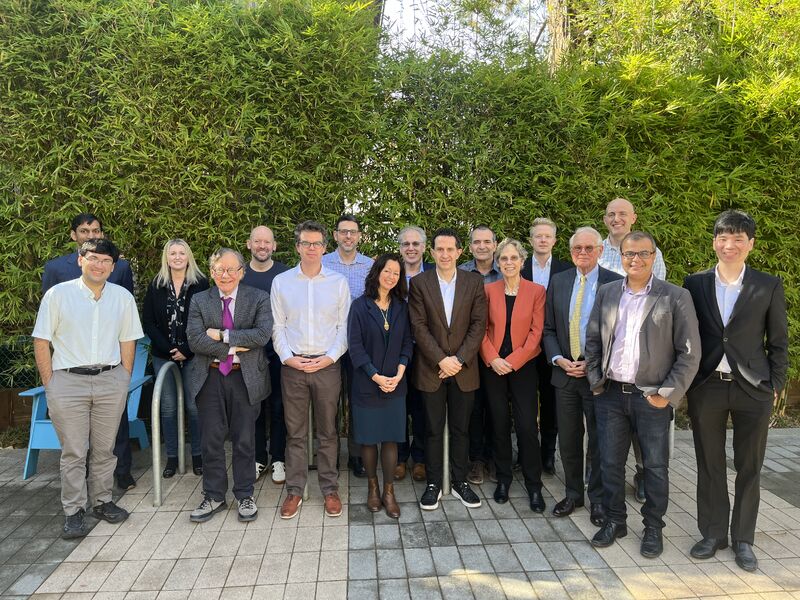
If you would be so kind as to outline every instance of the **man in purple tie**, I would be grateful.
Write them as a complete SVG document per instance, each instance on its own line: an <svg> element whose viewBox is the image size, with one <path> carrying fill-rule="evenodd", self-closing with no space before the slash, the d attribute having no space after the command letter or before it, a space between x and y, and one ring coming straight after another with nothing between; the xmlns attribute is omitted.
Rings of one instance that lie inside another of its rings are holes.
<svg viewBox="0 0 800 600"><path fill-rule="evenodd" d="M255 422L259 414L262 401L271 393L267 358L262 350L271 336L272 318L269 294L258 289L240 284L244 271L245 261L241 254L228 248L221 248L210 257L209 269L216 286L193 296L190 306L186 332L189 345L195 356L189 369L189 392L196 400L202 430L203 484L203 501L189 516L192 522L205 522L227 506L225 498L228 486L224 441L229 432L232 441L233 493L238 503L238 517L240 521L251 521L257 518L257 510L253 495L255 479Z"/></svg>

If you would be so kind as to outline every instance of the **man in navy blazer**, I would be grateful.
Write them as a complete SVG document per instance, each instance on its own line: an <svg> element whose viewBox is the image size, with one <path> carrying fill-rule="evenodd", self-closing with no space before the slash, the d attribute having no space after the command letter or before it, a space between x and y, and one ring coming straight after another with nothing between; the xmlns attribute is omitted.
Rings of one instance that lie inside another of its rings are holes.
<svg viewBox="0 0 800 600"><path fill-rule="evenodd" d="M713 248L719 260L714 268L686 277L684 284L693 297L700 326L702 353L699 371L688 393L688 407L692 425L698 469L697 486L698 525L703 539L692 548L691 556L702 559L713 557L717 550L727 547L729 523L732 544L737 564L746 571L756 571L758 562L752 550L760 497L760 472L763 462L773 401L785 385L788 365L788 326L784 292L781 279L746 266L746 260L754 245L756 224L749 214L729 209L718 216L714 226ZM733 448L736 473L733 513L731 518L726 471L726 426L729 415L733 424Z"/></svg>

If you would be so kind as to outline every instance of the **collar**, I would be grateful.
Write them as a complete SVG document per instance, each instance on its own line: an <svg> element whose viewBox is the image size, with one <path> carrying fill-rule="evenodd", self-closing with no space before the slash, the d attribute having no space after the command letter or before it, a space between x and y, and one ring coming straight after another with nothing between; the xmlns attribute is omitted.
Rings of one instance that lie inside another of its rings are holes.
<svg viewBox="0 0 800 600"><path fill-rule="evenodd" d="M237 287L227 296L223 295L221 291L217 288L219 295L220 299L226 298L226 297L230 298L234 301L235 301L237 296L239 285L237 285Z"/></svg>
<svg viewBox="0 0 800 600"><path fill-rule="evenodd" d="M321 270L317 275L312 278L304 274L301 268L301 264L299 262L293 269L295 277L299 279L303 279L310 280L320 278L325 278L330 277L334 272L323 264L321 266Z"/></svg>
<svg viewBox="0 0 800 600"><path fill-rule="evenodd" d="M585 275L587 282L591 282L599 278L599 264L596 264L594 268L590 272ZM582 274L576 267L576 280L579 279Z"/></svg>
<svg viewBox="0 0 800 600"><path fill-rule="evenodd" d="M462 265L462 268L466 270L475 272L479 274L485 275L479 271L477 267L476 260L474 258ZM489 272L493 271L499 274L500 272L497 264L493 259L492 267Z"/></svg>
<svg viewBox="0 0 800 600"><path fill-rule="evenodd" d="M618 252L620 252L620 248L619 246L615 246L611 241L609 236L604 239L603 242L604 249L606 249L610 248Z"/></svg>
<svg viewBox="0 0 800 600"><path fill-rule="evenodd" d="M107 280L100 292L100 298L95 299L95 295L93 291L86 285L81 274L81 276L76 279L78 287L82 294L93 301L97 300L98 302L103 296L105 291L105 287L108 282Z"/></svg>
<svg viewBox="0 0 800 600"><path fill-rule="evenodd" d="M722 280L719 275L719 264L717 264L714 269L715 285L727 286L731 285L737 287L742 285L743 279L747 267L745 264L736 280L730 283L727 283Z"/></svg>
<svg viewBox="0 0 800 600"><path fill-rule="evenodd" d="M338 264L349 266L349 265L364 264L368 262L369 258L362 254L357 251L354 258L352 262L348 263L343 261L337 247L335 251L330 254L332 256L336 258L330 260L335 260Z"/></svg>
<svg viewBox="0 0 800 600"><path fill-rule="evenodd" d="M448 282L441 278L438 269L435 269L437 278L439 282L440 285L444 285L446 286L455 284L455 282L457 278L458 268L456 268L454 272L452 280Z"/></svg>
<svg viewBox="0 0 800 600"><path fill-rule="evenodd" d="M550 267L552 262L553 257L551 253L546 262L544 267L541 266L536 257L534 253L531 258L534 268L544 269Z"/></svg>
<svg viewBox="0 0 800 600"><path fill-rule="evenodd" d="M650 293L653 283L654 276L652 273L650 278L644 289L637 292L632 292L628 286L628 278L627 276L623 278L622 283L623 292L633 296L646 295Z"/></svg>

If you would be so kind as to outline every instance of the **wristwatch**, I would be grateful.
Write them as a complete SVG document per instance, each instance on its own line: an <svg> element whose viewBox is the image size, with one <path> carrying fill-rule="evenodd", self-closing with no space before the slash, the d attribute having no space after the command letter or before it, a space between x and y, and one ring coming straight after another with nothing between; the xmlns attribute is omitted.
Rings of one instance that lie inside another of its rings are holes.
<svg viewBox="0 0 800 600"><path fill-rule="evenodd" d="M219 329L219 341L223 343L225 332L228 330L224 329Z"/></svg>

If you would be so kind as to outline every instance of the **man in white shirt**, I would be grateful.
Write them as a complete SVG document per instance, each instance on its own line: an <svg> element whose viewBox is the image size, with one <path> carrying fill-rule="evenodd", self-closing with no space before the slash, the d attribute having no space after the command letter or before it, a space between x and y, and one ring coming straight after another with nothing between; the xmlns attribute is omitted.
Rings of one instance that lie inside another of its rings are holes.
<svg viewBox="0 0 800 600"><path fill-rule="evenodd" d="M94 517L113 523L124 521L129 514L112 502L113 473L117 460L112 451L121 416L125 408L136 343L143 334L134 298L125 288L107 281L119 257L119 251L109 240L93 238L80 247L78 261L82 274L79 278L58 284L49 289L42 300L33 333L36 363L47 394L49 413L61 445L61 500L66 517L62 535L66 539L86 536L85 509L88 499L92 500ZM87 451L90 447L87 476Z"/></svg>
<svg viewBox="0 0 800 600"><path fill-rule="evenodd" d="M274 348L283 366L281 373L285 419L287 430L286 461L286 496L280 511L281 518L289 519L298 514L308 474L306 437L309 433L308 406L313 403L318 445L318 479L324 498L326 515L333 517L341 515L342 505L338 493L338 477L337 464L338 436L336 424L337 405L341 387L341 371L338 362L347 349L347 319L350 303L350 291L346 278L321 265L327 241L326 229L315 221L305 221L295 228L295 246L301 260L296 267L277 276L273 282L271 300L274 320L273 337Z"/></svg>

